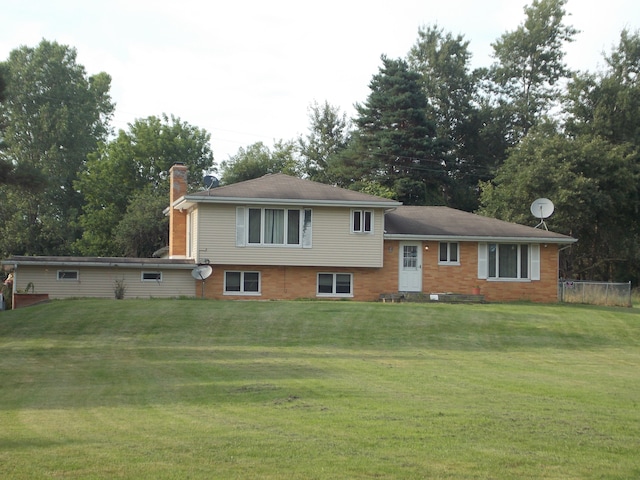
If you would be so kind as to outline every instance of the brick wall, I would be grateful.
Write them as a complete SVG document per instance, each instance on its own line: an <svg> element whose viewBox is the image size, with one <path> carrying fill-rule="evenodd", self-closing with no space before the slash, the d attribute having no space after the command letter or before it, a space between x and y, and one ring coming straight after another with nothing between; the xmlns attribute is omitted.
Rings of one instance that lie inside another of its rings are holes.
<svg viewBox="0 0 640 480"><path fill-rule="evenodd" d="M398 291L399 259L399 241L386 241L384 245L384 268L345 268L264 266L228 265L214 265L214 274L205 282L205 294L206 298L225 299L293 299L316 298L317 274L321 272L330 273L353 273L353 299L360 301L378 301L380 293L390 293ZM557 277L558 249L557 245L541 246L541 281L510 282L479 280L477 276L477 244L470 242L460 243L460 254L461 266L438 265L438 242L421 242L423 257L423 293L453 293L470 294L473 287L478 285L487 301L514 301L553 302L557 301ZM261 296L224 295L224 271L261 271ZM201 286L199 282L196 289L198 297L201 293Z"/></svg>
<svg viewBox="0 0 640 480"><path fill-rule="evenodd" d="M537 302L557 302L558 262L558 245L553 244L541 245L540 249L541 263L541 281L491 281L478 279L477 265L478 259L478 244L474 242L461 242L459 251L460 265L438 265L438 242L422 242L423 266L423 293L453 293L470 294L473 287L478 286L487 301L516 301L521 300ZM396 289L397 285L399 253L399 241L385 241L385 269L389 275L394 274Z"/></svg>
<svg viewBox="0 0 640 480"><path fill-rule="evenodd" d="M15 309L29 306L34 305L45 302L49 300L49 294L14 293L12 297L12 309Z"/></svg>
<svg viewBox="0 0 640 480"><path fill-rule="evenodd" d="M234 265L213 265L214 273L205 281L205 297L216 299L249 299L264 300L278 299L289 300L310 298L318 298L316 294L318 273L351 273L353 277L353 295L352 299L360 301L368 301L377 300L380 292L380 279L384 277L382 268L342 268L308 267L260 266ZM261 295L224 295L224 271L259 271L261 275ZM199 297L201 294L201 283L197 282L196 290Z"/></svg>
<svg viewBox="0 0 640 480"><path fill-rule="evenodd" d="M172 258L186 256L187 224L187 212L174 209L172 206L174 202L187 193L187 167L183 164L174 164L170 170L170 197L169 230L169 257Z"/></svg>

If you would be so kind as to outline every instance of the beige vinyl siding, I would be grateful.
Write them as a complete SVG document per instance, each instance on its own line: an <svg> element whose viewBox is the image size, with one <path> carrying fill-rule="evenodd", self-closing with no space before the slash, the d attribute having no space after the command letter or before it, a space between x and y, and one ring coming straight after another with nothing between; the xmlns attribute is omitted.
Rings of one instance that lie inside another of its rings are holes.
<svg viewBox="0 0 640 480"><path fill-rule="evenodd" d="M193 297L196 293L195 281L191 275L191 269L172 269L162 270L154 268L142 269L103 267L47 266L27 266L21 265L16 272L16 288L20 291L24 291L30 282L34 285L34 293L49 294L50 299L80 297L92 297L115 298L115 290L116 280L123 280L125 288L125 298L147 298L151 297L162 298L184 296ZM78 280L57 280L57 274L58 270L73 271L78 271ZM162 272L162 282L142 281L142 271L149 272Z"/></svg>
<svg viewBox="0 0 640 480"><path fill-rule="evenodd" d="M189 240L189 248L187 252L187 258L194 258L198 263L200 260L198 254L198 233L199 229L198 218L198 209L193 209L189 211L188 222L188 230L187 235L189 235L188 242Z"/></svg>
<svg viewBox="0 0 640 480"><path fill-rule="evenodd" d="M233 264L298 266L353 267L382 267L383 253L383 209L374 209L374 234L351 234L351 209L346 207L312 207L312 248L304 248L297 246L236 246L236 205L199 205L199 246L202 257L206 256L213 264ZM290 206L289 208L310 208Z"/></svg>

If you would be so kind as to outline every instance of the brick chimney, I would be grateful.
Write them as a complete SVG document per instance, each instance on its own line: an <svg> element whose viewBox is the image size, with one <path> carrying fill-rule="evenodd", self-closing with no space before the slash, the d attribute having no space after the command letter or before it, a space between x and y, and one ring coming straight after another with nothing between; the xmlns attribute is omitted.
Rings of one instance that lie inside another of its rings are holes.
<svg viewBox="0 0 640 480"><path fill-rule="evenodd" d="M179 199L187 193L187 167L181 163L175 163L170 170L170 197L169 230L169 258L184 258L187 254L186 248L187 244L187 212L174 209L173 206L174 202Z"/></svg>

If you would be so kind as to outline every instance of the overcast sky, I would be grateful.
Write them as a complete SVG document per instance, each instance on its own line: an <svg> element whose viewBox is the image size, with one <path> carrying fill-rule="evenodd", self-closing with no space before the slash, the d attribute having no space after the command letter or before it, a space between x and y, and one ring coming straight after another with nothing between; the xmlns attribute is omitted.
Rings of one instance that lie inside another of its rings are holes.
<svg viewBox="0 0 640 480"><path fill-rule="evenodd" d="M501 34L516 29L524 20L523 7L533 0L325 0L311 3L300 0L183 0L179 1L151 0L1 0L0 60L7 60L10 51L22 45L35 46L44 38L77 48L79 62L91 75L105 70L112 78L111 95L117 106L112 127L125 130L133 120L166 113L208 131L212 136L212 148L218 164L242 148L259 141L271 146L276 139L290 140L308 131L308 105L327 101L352 116L354 103L365 101L369 93L368 84L381 65L380 56L404 57L417 40L420 26L436 24L447 32L462 34L470 43L474 67L491 65L491 45ZM567 64L576 69L595 71L602 65L602 51L610 53L624 27L634 31L640 27L640 3L636 0L569 0L566 7L570 15L565 21L582 31L567 49Z"/></svg>

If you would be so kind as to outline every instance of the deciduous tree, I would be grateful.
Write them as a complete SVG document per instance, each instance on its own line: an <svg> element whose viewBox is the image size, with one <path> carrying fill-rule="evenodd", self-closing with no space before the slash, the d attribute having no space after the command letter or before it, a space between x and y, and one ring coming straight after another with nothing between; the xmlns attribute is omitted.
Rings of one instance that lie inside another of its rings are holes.
<svg viewBox="0 0 640 480"><path fill-rule="evenodd" d="M346 115L337 108L332 106L327 102L321 105L316 102L309 107L309 134L299 137L298 142L300 150L302 173L311 180L320 182L334 184L335 180L331 178L330 166L340 152L344 151L349 144L351 125Z"/></svg>
<svg viewBox="0 0 640 480"><path fill-rule="evenodd" d="M114 236L117 226L122 221L135 196L141 192L153 193L168 203L169 193L168 172L173 164L181 162L190 167L189 183L192 190L201 184L203 171L213 171L213 156L210 146L210 133L172 116L163 115L139 119L129 126L129 131L120 130L117 139L100 145L97 151L90 156L86 168L74 186L84 194L85 202L80 220L83 231L82 236L74 245L80 253L87 255L119 255L136 250L137 247L123 248L123 242L115 241Z"/></svg>
<svg viewBox="0 0 640 480"><path fill-rule="evenodd" d="M561 93L561 80L569 78L571 73L564 61L566 43L572 42L579 31L563 22L566 14L564 6L568 0L533 0L532 4L524 8L526 19L516 30L504 34L492 45L496 61L490 72L490 77L495 83L495 88L492 92L493 99L497 102L502 114L510 118L511 127L509 134L511 144L515 144L554 106Z"/></svg>
<svg viewBox="0 0 640 480"><path fill-rule="evenodd" d="M422 87L427 99L427 114L434 119L437 135L443 141L446 148L444 159L449 180L446 194L446 201L448 205L470 211L477 209L478 181L491 178L496 148L490 137L501 138L493 133L494 123L484 119L492 114L491 109L484 109L483 104L478 97L479 83L483 74L482 70L472 71L470 66L471 54L468 41L461 35L454 36L435 25L419 28L418 39L408 54L408 61L411 68L420 74Z"/></svg>
<svg viewBox="0 0 640 480"><path fill-rule="evenodd" d="M526 224L536 222L529 212L530 203L538 197L548 197L556 206L554 215L546 221L551 230L570 235L580 240L563 257L562 275L571 277L601 280L629 280L628 273L635 269L636 279L640 268L640 258L636 243L638 210L640 206L640 165L637 151L629 144L615 145L599 136L587 135L572 137L559 132L552 124L534 128L511 153L492 182L483 184L481 213L506 220Z"/></svg>
<svg viewBox="0 0 640 480"><path fill-rule="evenodd" d="M0 226L0 252L7 254L58 254L70 252L72 243L78 234L77 217L83 202L82 195L73 187L73 183L84 166L87 156L108 133L113 107L109 92L111 78L105 73L87 76L84 67L77 63L76 49L44 40L35 48L24 46L12 51L3 66L6 85L4 101L0 105L0 123L3 127L4 145L0 150L5 182L0 215L4 221ZM8 243L3 239L24 236L28 241L24 243Z"/></svg>
<svg viewBox="0 0 640 480"><path fill-rule="evenodd" d="M114 239L122 255L129 257L136 257L149 258L158 250L168 244L168 217L162 214L167 205L167 198L158 195L154 188L148 188L133 195L129 202L126 212L114 230Z"/></svg>
<svg viewBox="0 0 640 480"><path fill-rule="evenodd" d="M292 141L280 141L276 142L272 150L262 142L257 142L245 148L240 148L237 153L221 163L222 184L230 184L248 180L272 173L283 173L294 176L299 176L299 163L296 157L296 143Z"/></svg>
<svg viewBox="0 0 640 480"><path fill-rule="evenodd" d="M609 55L605 56L606 67L602 72L577 74L569 84L567 107L568 113L567 128L573 135L588 134L598 135L616 144L629 142L640 149L640 33L622 30L618 44Z"/></svg>

